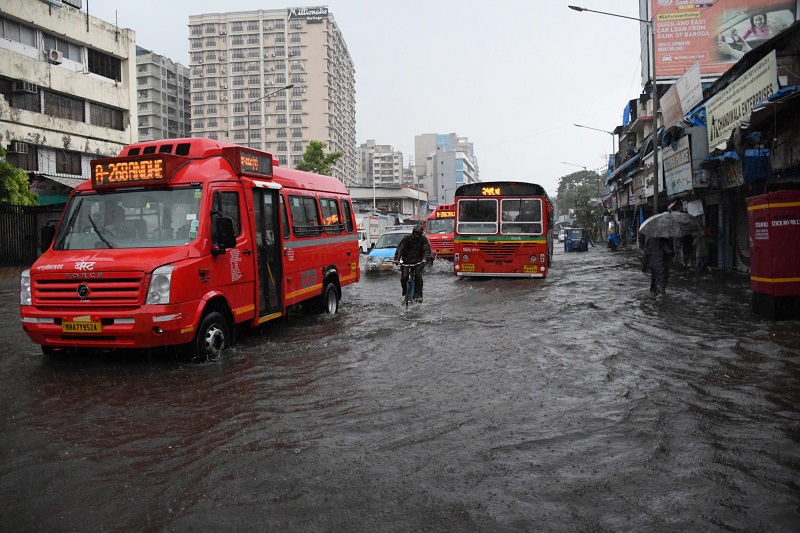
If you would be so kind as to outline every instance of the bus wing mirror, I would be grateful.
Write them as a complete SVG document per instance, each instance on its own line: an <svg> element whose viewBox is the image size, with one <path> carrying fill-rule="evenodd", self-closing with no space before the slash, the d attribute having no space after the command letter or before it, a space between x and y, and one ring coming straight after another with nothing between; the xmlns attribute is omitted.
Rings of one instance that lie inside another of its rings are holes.
<svg viewBox="0 0 800 533"><path fill-rule="evenodd" d="M212 255L219 255L224 254L228 248L234 248L236 245L236 237L234 231L233 219L229 217L216 217L214 225L214 238L212 244Z"/></svg>
<svg viewBox="0 0 800 533"><path fill-rule="evenodd" d="M42 253L48 250L52 244L55 234L56 230L55 226L54 221L51 221L41 228L40 235L40 249Z"/></svg>

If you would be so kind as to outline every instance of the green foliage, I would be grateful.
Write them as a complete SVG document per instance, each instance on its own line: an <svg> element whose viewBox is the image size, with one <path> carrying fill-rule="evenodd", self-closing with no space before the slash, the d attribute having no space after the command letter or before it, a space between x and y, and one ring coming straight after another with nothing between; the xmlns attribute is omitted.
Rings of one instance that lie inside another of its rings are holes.
<svg viewBox="0 0 800 533"><path fill-rule="evenodd" d="M311 140L308 145L301 160L297 165L296 169L330 176L337 161L343 156L343 152L334 152L326 154L323 152L327 145L320 141Z"/></svg>
<svg viewBox="0 0 800 533"><path fill-rule="evenodd" d="M6 150L0 147L0 203L16 205L37 205L36 195L29 191L30 184L28 176L25 171L10 164L5 160Z"/></svg>
<svg viewBox="0 0 800 533"><path fill-rule="evenodd" d="M578 227L583 226L591 228L597 225L598 218L602 215L603 210L597 201L598 197L604 195L606 190L602 175L594 171L582 170L560 178L557 193L557 200L560 210L565 215L569 209L573 220L572 225Z"/></svg>

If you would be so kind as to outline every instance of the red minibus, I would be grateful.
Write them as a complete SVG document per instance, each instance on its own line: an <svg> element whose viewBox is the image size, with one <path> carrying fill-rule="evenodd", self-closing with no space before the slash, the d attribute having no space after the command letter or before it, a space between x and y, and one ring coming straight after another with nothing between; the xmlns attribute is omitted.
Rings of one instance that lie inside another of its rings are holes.
<svg viewBox="0 0 800 533"><path fill-rule="evenodd" d="M551 232L553 206L544 188L534 183L503 181L465 184L456 190L455 197L454 273L459 276L530 277L546 277L551 262L553 246Z"/></svg>
<svg viewBox="0 0 800 533"><path fill-rule="evenodd" d="M186 138L137 143L124 148L118 157L92 160L91 178L73 190L59 223L43 233L45 252L21 277L20 313L23 330L48 354L67 349L102 349L182 346L193 361L215 360L232 342L236 325L255 326L281 316L298 303L315 312L337 313L343 287L360 280L358 237L349 193L336 178L279 167L270 153L203 138Z"/></svg>
<svg viewBox="0 0 800 533"><path fill-rule="evenodd" d="M455 208L454 204L439 204L426 220L425 231L431 246L432 252L435 257L439 257L452 259L453 255L454 222L455 218Z"/></svg>

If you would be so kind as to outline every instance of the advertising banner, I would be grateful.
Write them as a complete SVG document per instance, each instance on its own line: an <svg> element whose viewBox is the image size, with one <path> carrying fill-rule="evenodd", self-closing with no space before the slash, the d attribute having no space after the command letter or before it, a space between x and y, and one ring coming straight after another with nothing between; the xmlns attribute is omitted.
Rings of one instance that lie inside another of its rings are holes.
<svg viewBox="0 0 800 533"><path fill-rule="evenodd" d="M777 78L776 55L774 50L706 103L706 114L708 145L710 150L726 142L731 133L739 124L748 119L753 107L778 91Z"/></svg>
<svg viewBox="0 0 800 533"><path fill-rule="evenodd" d="M672 196L692 189L692 173L690 148L688 136L684 136L677 141L674 146L668 146L662 149L664 177L668 196Z"/></svg>
<svg viewBox="0 0 800 533"><path fill-rule="evenodd" d="M677 123L699 103L702 101L703 97L699 62L695 62L695 64L668 89L660 101L660 105L664 122L664 127L668 129Z"/></svg>
<svg viewBox="0 0 800 533"><path fill-rule="evenodd" d="M747 52L791 25L796 19L796 0L714 0L702 1L680 0L650 0L651 17L654 21L656 49L656 71L658 80L674 80L681 76L696 62L700 63L701 76L705 79L715 78L724 72Z"/></svg>

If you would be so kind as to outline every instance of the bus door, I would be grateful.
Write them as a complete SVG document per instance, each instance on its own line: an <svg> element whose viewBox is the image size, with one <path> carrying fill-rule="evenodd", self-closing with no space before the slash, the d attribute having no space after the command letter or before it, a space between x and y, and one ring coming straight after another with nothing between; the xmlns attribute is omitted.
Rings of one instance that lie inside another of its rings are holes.
<svg viewBox="0 0 800 533"><path fill-rule="evenodd" d="M255 220L257 263L259 286L259 318L268 317L282 311L282 298L280 292L282 273L280 254L281 249L278 216L278 185L273 188L266 188L256 187L252 188Z"/></svg>

